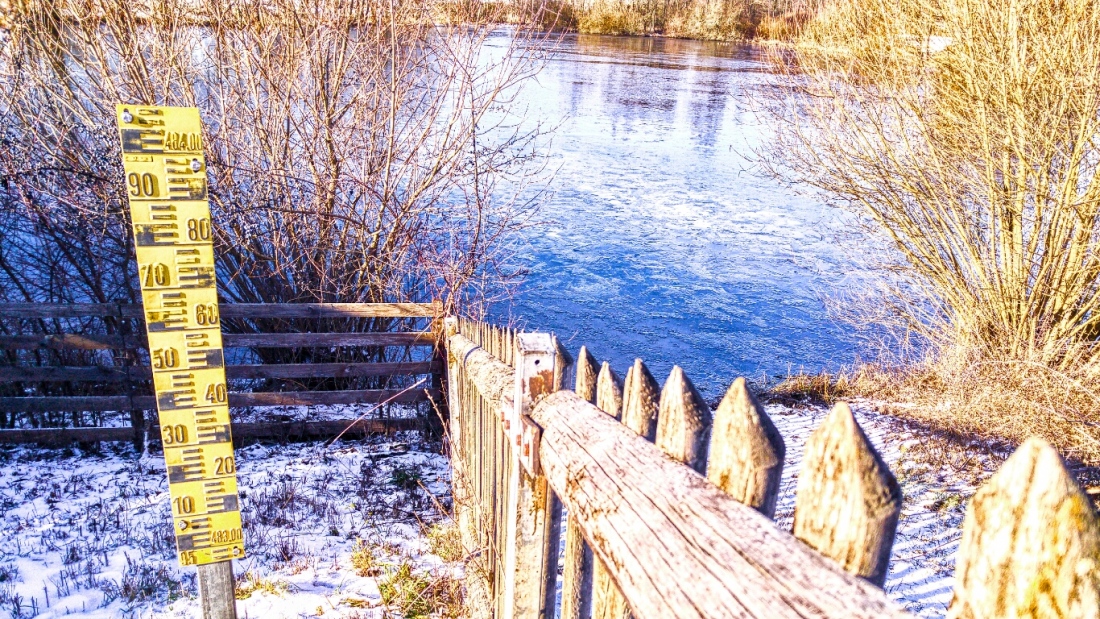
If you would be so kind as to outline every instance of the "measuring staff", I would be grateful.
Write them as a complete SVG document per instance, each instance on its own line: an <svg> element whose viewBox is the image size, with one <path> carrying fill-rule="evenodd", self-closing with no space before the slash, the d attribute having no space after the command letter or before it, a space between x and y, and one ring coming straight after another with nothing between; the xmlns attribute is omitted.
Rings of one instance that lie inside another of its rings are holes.
<svg viewBox="0 0 1100 619"><path fill-rule="evenodd" d="M117 113L156 399L180 565L201 565L241 558L245 555L231 435L217 294L201 122L196 108L118 105Z"/></svg>

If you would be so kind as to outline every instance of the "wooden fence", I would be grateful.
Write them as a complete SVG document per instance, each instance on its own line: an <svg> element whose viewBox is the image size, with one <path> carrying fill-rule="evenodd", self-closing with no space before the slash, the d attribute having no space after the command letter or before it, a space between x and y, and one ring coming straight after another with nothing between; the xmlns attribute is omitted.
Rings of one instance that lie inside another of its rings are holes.
<svg viewBox="0 0 1100 619"><path fill-rule="evenodd" d="M443 363L437 349L440 308L437 304L304 303L300 304L222 304L217 324L222 324L230 407L304 406L393 402L414 403L439 399ZM146 424L145 411L155 411L142 306L123 304L50 304L0 303L0 418L0 442L133 441L140 449L147 431L158 432L156 424ZM333 436L346 429L353 435L420 427L417 419L370 419L232 424L233 438L275 438ZM129 427L42 427L85 425L84 413L128 412ZM424 383L413 390L401 388L419 375ZM234 383L245 385L247 390L232 391ZM348 321L361 321L352 330ZM355 388L368 383L373 388Z"/></svg>
<svg viewBox="0 0 1100 619"><path fill-rule="evenodd" d="M468 552L467 587L472 617L507 619L596 619L910 617L881 592L903 499L896 480L862 432L847 405L838 404L808 440L798 481L793 532L782 531L772 522L784 459L783 437L739 378L713 413L678 367L661 387L639 359L621 382L606 362L601 369L583 347L575 365L575 391L561 391L564 356L553 338L448 319L446 327L451 442L456 516ZM1100 614L1100 530L1093 507L1051 446L1035 438L1026 442L972 498L966 515L949 618L1096 617ZM558 554L562 506L568 514L563 557ZM559 566L562 607L556 608Z"/></svg>

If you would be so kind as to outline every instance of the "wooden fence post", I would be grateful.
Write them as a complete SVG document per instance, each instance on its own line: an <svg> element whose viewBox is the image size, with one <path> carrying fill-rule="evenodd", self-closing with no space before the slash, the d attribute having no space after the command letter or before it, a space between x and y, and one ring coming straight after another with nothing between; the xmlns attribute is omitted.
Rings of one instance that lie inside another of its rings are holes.
<svg viewBox="0 0 1100 619"><path fill-rule="evenodd" d="M1024 617L1031 619L1100 618L1100 524L1089 500L1070 476L1056 450L1042 439L1029 438L976 493L967 508L956 568L954 598L948 612L948 619L993 619Z"/></svg>
<svg viewBox="0 0 1100 619"><path fill-rule="evenodd" d="M578 355L578 360L576 364L576 376L575 391L579 397L593 404L597 403L596 402L598 370L596 361L586 347L582 346Z"/></svg>
<svg viewBox="0 0 1100 619"><path fill-rule="evenodd" d="M626 600L604 565L597 560L593 564L592 613L593 619L626 619L630 614ZM623 400L622 383L608 362L604 362L597 378L596 407L616 420L620 419Z"/></svg>
<svg viewBox="0 0 1100 619"><path fill-rule="evenodd" d="M554 337L544 333L521 333L516 337L514 410L507 429L514 457L511 469L504 570L504 619L552 619L555 609L561 506L541 474L522 465L518 459L522 443L525 424L534 424L526 417L535 401L559 390L561 373L557 370L558 346ZM537 453L537 444L531 447Z"/></svg>
<svg viewBox="0 0 1100 619"><path fill-rule="evenodd" d="M674 367L661 392L656 439L656 443L665 453L702 474L706 471L707 446L712 420L709 408L694 386L678 365Z"/></svg>
<svg viewBox="0 0 1100 619"><path fill-rule="evenodd" d="M623 400L622 423L639 435L653 443L656 435L660 396L660 387L641 359L636 359L625 380Z"/></svg>
<svg viewBox="0 0 1100 619"><path fill-rule="evenodd" d="M785 455L785 445L782 437L764 410L749 391L744 378L737 378L724 396L715 414L711 439L707 472L708 479L736 500L755 509L770 518L774 517Z"/></svg>
<svg viewBox="0 0 1100 619"><path fill-rule="evenodd" d="M564 554L563 558L561 619L590 619L592 612L593 564L593 553L585 541L575 517L570 515L567 521ZM594 404L596 400L596 382L597 376L596 361L583 345L578 355L575 372L576 376L575 389L577 395L589 402Z"/></svg>
<svg viewBox="0 0 1100 619"><path fill-rule="evenodd" d="M616 419L620 419L623 397L622 387L623 383L618 376L611 368L609 362L604 362L597 378L596 401L596 406Z"/></svg>
<svg viewBox="0 0 1100 619"><path fill-rule="evenodd" d="M912 618L885 597L883 590L842 570L836 563L780 529L760 513L736 501L694 471L664 455L659 449L572 392L561 391L538 403L531 415L542 429L540 460L544 474L578 519L598 561L613 569L615 582L628 596L638 619L687 619L749 617L772 619Z"/></svg>
<svg viewBox="0 0 1100 619"><path fill-rule="evenodd" d="M466 566L466 596L472 619L488 619L491 615L492 598L488 578L492 571L486 564L485 552L478 529L478 516L473 503L478 499L473 488L471 447L478 438L469 434L477 431L480 426L473 425L478 411L472 410L476 395L467 393L464 360L452 348L450 342L452 337L459 333L459 318L449 317L444 320L444 332L447 344L447 387L449 415L448 424L448 434L452 471L453 514L459 530L464 552L471 557Z"/></svg>
<svg viewBox="0 0 1100 619"><path fill-rule="evenodd" d="M826 556L836 561L846 570L880 587L884 584L902 501L901 491L894 476L866 438L846 403L838 403L820 426L807 440L802 468L797 487L793 534Z"/></svg>

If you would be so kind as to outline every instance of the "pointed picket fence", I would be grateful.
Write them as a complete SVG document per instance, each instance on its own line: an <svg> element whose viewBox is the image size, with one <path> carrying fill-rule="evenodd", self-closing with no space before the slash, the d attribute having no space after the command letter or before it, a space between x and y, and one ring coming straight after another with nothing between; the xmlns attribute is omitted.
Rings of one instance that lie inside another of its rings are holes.
<svg viewBox="0 0 1100 619"><path fill-rule="evenodd" d="M447 323L450 446L454 470L455 510L467 552L467 605L473 619L661 619L738 617L797 618L911 617L887 599L882 590L903 499L897 482L845 403L838 404L808 439L797 489L793 532L782 531L772 522L785 454L783 437L739 377L713 413L678 366L661 387L640 359L621 377L582 348L574 366L574 391L562 391L564 373L571 360L553 337L451 319ZM1029 439L973 497L965 519L950 619L1100 618L1100 525L1088 497L1077 487L1057 452L1042 440ZM567 513L564 544L559 546L563 505Z"/></svg>

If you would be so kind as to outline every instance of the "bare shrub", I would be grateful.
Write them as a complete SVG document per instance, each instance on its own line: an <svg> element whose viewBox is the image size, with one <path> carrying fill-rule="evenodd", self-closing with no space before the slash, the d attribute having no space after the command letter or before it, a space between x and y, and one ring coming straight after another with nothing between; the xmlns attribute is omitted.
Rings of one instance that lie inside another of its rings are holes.
<svg viewBox="0 0 1100 619"><path fill-rule="evenodd" d="M489 300L506 295L519 274L508 262L517 230L526 225L540 196L528 183L542 171L538 126L526 125L507 110L518 86L540 66L530 27L495 30L496 8L474 0L446 6L450 21L437 21L443 3L404 0L295 0L215 2L199 6L186 0L159 0L137 4L115 0L13 2L4 14L11 28L0 32L0 301L141 303L115 121L115 103L197 106L202 114L220 299L229 302L379 302L443 300L447 310L477 315ZM394 319L227 320L223 328L232 332L390 330ZM143 362L125 351L5 351L0 365L130 365ZM255 362L393 361L394 349L365 347L332 349L255 349ZM113 319L61 319L34 323L0 317L0 332L114 334L126 327ZM401 379L368 377L301 381L277 386L292 389L402 387ZM112 394L128 385L33 385L38 395ZM0 425L89 423L75 414L69 419L4 413ZM0 395L28 395L25 385L2 385Z"/></svg>
<svg viewBox="0 0 1100 619"><path fill-rule="evenodd" d="M571 3L570 11L580 32L599 34L659 34L667 36L719 40L736 40L756 38L783 40L791 38L808 18L820 9L824 0L770 0L763 2L751 0L600 0L579 0Z"/></svg>
<svg viewBox="0 0 1100 619"><path fill-rule="evenodd" d="M855 313L897 328L894 343L916 343L901 360L924 364L900 375L914 386L904 392L922 400L924 416L1015 439L1038 433L1071 452L1098 457L1096 425L1100 403L1092 394L1100 374L1096 344L1100 331L1100 258L1094 248L1100 228L1100 9L1094 1L964 0L851 0L837 4L809 24L794 51L775 53L776 67L797 86L767 99L778 134L766 160L773 171L821 190L830 200L852 209L866 222L867 237L851 254L872 255L884 283L877 299L860 303Z"/></svg>
<svg viewBox="0 0 1100 619"><path fill-rule="evenodd" d="M471 3L470 18L452 26L433 24L433 2L330 1L217 2L196 10L181 0L158 0L142 11L120 0L18 3L10 16L11 30L0 35L0 90L4 93L0 204L0 294L5 300L135 302L138 297L114 115L115 102L198 106L204 119L221 296L239 302L446 300L450 304L479 304L515 275L501 265L510 233L523 225L531 204L515 199L538 161L534 148L538 134L502 112L517 85L537 67L521 27L498 39L497 49L485 49L493 29Z"/></svg>

